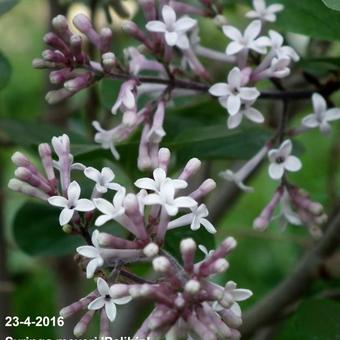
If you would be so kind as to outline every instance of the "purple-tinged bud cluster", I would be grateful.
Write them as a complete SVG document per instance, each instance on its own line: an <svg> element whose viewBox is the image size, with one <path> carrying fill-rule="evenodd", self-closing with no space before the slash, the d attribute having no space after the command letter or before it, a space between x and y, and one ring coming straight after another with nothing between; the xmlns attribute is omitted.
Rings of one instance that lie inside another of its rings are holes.
<svg viewBox="0 0 340 340"><path fill-rule="evenodd" d="M276 208L278 205L280 208L280 221L284 226L287 222L294 225L303 225L307 226L310 233L313 237L318 238L322 235L322 231L320 228L327 220L327 216L322 205L317 202L313 202L305 191L295 186L285 187L281 186L277 190L268 204L261 213L255 220L253 225L254 229L262 231L266 230L273 219L273 215Z"/></svg>
<svg viewBox="0 0 340 340"><path fill-rule="evenodd" d="M70 29L66 18L61 15L56 16L52 21L53 31L48 33L44 36L44 41L50 48L42 52L42 59L33 59L33 67L38 68L45 68L53 70L50 74L50 83L58 85L63 85L60 89L51 91L46 95L46 99L50 104L54 104L71 96L79 91L92 85L96 79L96 70L101 71L103 67L108 70L112 70L115 63L115 58L108 54L112 40L112 31L108 28L104 28L98 33L95 31L89 18L82 14L79 14L74 17L73 22L76 28L88 38L89 42L97 48L102 56L102 66L99 64L93 64L83 46L83 38L79 35L72 33Z"/></svg>

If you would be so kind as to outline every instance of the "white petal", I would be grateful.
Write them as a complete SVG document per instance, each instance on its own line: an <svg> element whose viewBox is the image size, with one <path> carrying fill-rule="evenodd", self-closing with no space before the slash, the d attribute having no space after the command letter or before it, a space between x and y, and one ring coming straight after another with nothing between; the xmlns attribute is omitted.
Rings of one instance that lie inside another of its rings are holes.
<svg viewBox="0 0 340 340"><path fill-rule="evenodd" d="M228 118L227 123L227 125L229 129L233 129L239 126L242 121L243 115L243 114L239 112L234 115L230 115Z"/></svg>
<svg viewBox="0 0 340 340"><path fill-rule="evenodd" d="M215 228L211 222L204 218L202 218L201 221L201 223L209 233L213 234L216 233L216 229Z"/></svg>
<svg viewBox="0 0 340 340"><path fill-rule="evenodd" d="M316 93L314 93L312 97L313 106L314 110L315 113L319 115L319 114L324 113L327 109L327 104L325 100L320 94Z"/></svg>
<svg viewBox="0 0 340 340"><path fill-rule="evenodd" d="M253 5L254 9L258 12L262 12L265 11L266 7L266 4L264 0L253 0Z"/></svg>
<svg viewBox="0 0 340 340"><path fill-rule="evenodd" d="M176 14L172 7L168 6L169 5L164 5L162 9L162 16L164 21L168 27L172 25L176 22Z"/></svg>
<svg viewBox="0 0 340 340"><path fill-rule="evenodd" d="M186 34L180 34L178 37L176 44L177 47L183 50L186 50L190 48L190 42Z"/></svg>
<svg viewBox="0 0 340 340"><path fill-rule="evenodd" d="M95 225L98 227L102 226L104 224L113 219L113 217L109 215L100 215L100 217L99 215L95 221Z"/></svg>
<svg viewBox="0 0 340 340"><path fill-rule="evenodd" d="M227 104L227 109L230 115L234 115L238 113L240 109L241 105L241 100L239 96L237 95L231 95L228 97Z"/></svg>
<svg viewBox="0 0 340 340"><path fill-rule="evenodd" d="M113 299L113 302L118 305L121 305L129 303L132 299L132 297L128 296L127 297L117 298L118 299Z"/></svg>
<svg viewBox="0 0 340 340"><path fill-rule="evenodd" d="M209 88L209 93L213 95L214 96L220 97L221 96L225 96L229 94L228 87L229 86L225 83L218 83L216 84L215 84Z"/></svg>
<svg viewBox="0 0 340 340"><path fill-rule="evenodd" d="M223 32L226 36L232 40L239 41L242 39L242 35L240 31L234 27L232 26L227 25L222 27L223 31Z"/></svg>
<svg viewBox="0 0 340 340"><path fill-rule="evenodd" d="M237 67L235 67L229 72L228 77L228 83L231 87L235 88L239 88L241 84L241 77L242 77L240 69Z"/></svg>
<svg viewBox="0 0 340 340"><path fill-rule="evenodd" d="M134 109L136 104L135 97L135 96L131 90L127 90L124 95L123 100L122 100L125 107L131 110L133 110Z"/></svg>
<svg viewBox="0 0 340 340"><path fill-rule="evenodd" d="M314 128L318 127L320 123L317 119L316 115L314 114L310 114L303 118L302 123L305 126L309 128Z"/></svg>
<svg viewBox="0 0 340 340"><path fill-rule="evenodd" d="M166 43L170 46L175 46L177 42L178 37L178 33L176 32L170 32L166 31L165 33L165 37Z"/></svg>
<svg viewBox="0 0 340 340"><path fill-rule="evenodd" d="M240 93L240 97L244 100L248 101L252 101L256 99L260 94L258 90L254 87L243 87L239 89Z"/></svg>
<svg viewBox="0 0 340 340"><path fill-rule="evenodd" d="M247 299L253 295L253 294L250 290L246 289L235 289L232 293L232 295L235 301L243 301Z"/></svg>
<svg viewBox="0 0 340 340"><path fill-rule="evenodd" d="M121 188L115 195L113 199L113 201L115 208L118 208L122 207L126 192L126 189L123 187L121 187Z"/></svg>
<svg viewBox="0 0 340 340"><path fill-rule="evenodd" d="M114 321L116 317L117 311L115 304L112 302L105 302L105 311L108 318L112 323Z"/></svg>
<svg viewBox="0 0 340 340"><path fill-rule="evenodd" d="M288 139L283 142L280 147L279 150L280 155L281 155L285 158L286 158L291 154L292 150L292 144L291 140Z"/></svg>
<svg viewBox="0 0 340 340"><path fill-rule="evenodd" d="M104 167L101 172L101 174L103 177L106 183L107 182L111 182L115 177L115 176L112 170L108 167Z"/></svg>
<svg viewBox="0 0 340 340"><path fill-rule="evenodd" d="M97 283L97 287L98 291L100 294L100 295L104 296L109 295L109 287L107 283L104 279L100 278L98 278Z"/></svg>
<svg viewBox="0 0 340 340"><path fill-rule="evenodd" d="M281 4L271 4L273 5L269 5L267 9L270 12L274 13L282 11L284 8L285 7Z"/></svg>
<svg viewBox="0 0 340 340"><path fill-rule="evenodd" d="M339 120L340 118L340 109L338 108L333 108L326 111L325 116L325 120L328 121L332 121Z"/></svg>
<svg viewBox="0 0 340 340"><path fill-rule="evenodd" d="M284 173L284 168L281 164L273 163L269 165L269 174L272 179L276 180L282 178L282 177Z"/></svg>
<svg viewBox="0 0 340 340"><path fill-rule="evenodd" d="M169 223L167 228L169 229L173 229L179 227L186 226L190 225L193 219L194 215L191 213L187 214L186 214L170 222Z"/></svg>
<svg viewBox="0 0 340 340"><path fill-rule="evenodd" d="M160 21L154 20L156 21L151 21L146 24L146 28L148 31L155 32L159 32L164 33L166 30L166 25L161 21Z"/></svg>
<svg viewBox="0 0 340 340"><path fill-rule="evenodd" d="M167 204L164 205L164 206L168 215L171 216L175 216L178 212L178 207L173 205Z"/></svg>
<svg viewBox="0 0 340 340"><path fill-rule="evenodd" d="M268 152L268 157L270 161L271 162L275 162L277 157L279 156L279 151L277 149L273 149Z"/></svg>
<svg viewBox="0 0 340 340"><path fill-rule="evenodd" d="M234 55L242 51L245 47L244 45L236 41L232 41L227 45L226 52L227 55L230 56Z"/></svg>
<svg viewBox="0 0 340 340"><path fill-rule="evenodd" d="M171 181L173 185L176 189L183 189L187 187L188 185L188 183L186 181L178 179L175 179L171 180Z"/></svg>
<svg viewBox="0 0 340 340"><path fill-rule="evenodd" d="M156 191L157 189L157 187L155 181L149 178L143 178L139 179L134 183L136 187L143 189Z"/></svg>
<svg viewBox="0 0 340 340"><path fill-rule="evenodd" d="M81 190L79 185L76 181L72 181L69 186L67 190L67 193L69 201L74 202L75 202L79 199Z"/></svg>
<svg viewBox="0 0 340 340"><path fill-rule="evenodd" d="M146 196L145 196L143 200L144 204L147 205L154 205L161 204L162 202L159 195L155 194L150 194Z"/></svg>
<svg viewBox="0 0 340 340"><path fill-rule="evenodd" d="M95 205L94 204L91 200L87 199L81 199L77 201L75 208L75 210L84 212L91 211L95 209Z"/></svg>
<svg viewBox="0 0 340 340"><path fill-rule="evenodd" d="M91 310L97 310L103 308L105 304L105 299L101 296L97 298L88 305L88 309Z"/></svg>
<svg viewBox="0 0 340 340"><path fill-rule="evenodd" d="M74 213L74 209L72 209L64 208L61 212L59 216L59 222L61 226L65 225L65 224L69 223L72 218Z"/></svg>
<svg viewBox="0 0 340 340"><path fill-rule="evenodd" d="M98 253L98 251L95 247L91 246L81 246L77 248L76 251L81 255L88 258L93 258L97 257Z"/></svg>
<svg viewBox="0 0 340 340"><path fill-rule="evenodd" d="M325 122L322 122L319 127L320 127L320 129L321 133L326 134L327 134L331 131L331 127L329 123Z"/></svg>
<svg viewBox="0 0 340 340"><path fill-rule="evenodd" d="M96 169L92 167L87 167L84 172L85 176L92 180L96 182L99 180L100 172Z"/></svg>
<svg viewBox="0 0 340 340"><path fill-rule="evenodd" d="M166 174L164 170L160 168L156 168L153 172L153 176L155 181L159 184L166 180Z"/></svg>
<svg viewBox="0 0 340 340"><path fill-rule="evenodd" d="M176 31L180 31L184 32L189 30L193 28L196 24L196 20L193 19L189 17L183 17L176 21L176 22L174 25Z"/></svg>
<svg viewBox="0 0 340 340"><path fill-rule="evenodd" d="M178 207L189 208L193 207L197 205L197 202L192 198L187 196L183 196L175 199L175 203Z"/></svg>
<svg viewBox="0 0 340 340"><path fill-rule="evenodd" d="M49 204L50 204L57 207L61 207L63 208L68 206L68 201L65 197L59 196L53 196L49 198L48 199Z"/></svg>
<svg viewBox="0 0 340 340"><path fill-rule="evenodd" d="M206 255L208 255L208 251L207 248L203 245L198 245L198 248Z"/></svg>
<svg viewBox="0 0 340 340"><path fill-rule="evenodd" d="M250 107L244 111L245 116L250 120L257 123L261 123L264 122L264 117L261 112L254 108Z"/></svg>
<svg viewBox="0 0 340 340"><path fill-rule="evenodd" d="M114 213L114 206L108 201L102 198L98 198L94 199L95 206L96 206L98 210L107 215L111 215L110 216Z"/></svg>
<svg viewBox="0 0 340 340"><path fill-rule="evenodd" d="M244 37L249 41L254 40L260 33L262 26L262 24L260 20L255 20L249 24L244 33Z"/></svg>
<svg viewBox="0 0 340 340"><path fill-rule="evenodd" d="M242 314L241 309L238 303L235 302L231 307L230 310L231 308L231 310L236 316L241 317Z"/></svg>
<svg viewBox="0 0 340 340"><path fill-rule="evenodd" d="M279 33L273 30L270 30L269 33L270 38L272 41L272 45L273 43L274 47L278 47L282 46L284 41L283 36Z"/></svg>
<svg viewBox="0 0 340 340"><path fill-rule="evenodd" d="M93 277L96 270L98 266L98 263L96 259L92 259L88 264L86 270L86 276L88 279Z"/></svg>
<svg viewBox="0 0 340 340"><path fill-rule="evenodd" d="M302 166L302 164L300 160L297 157L293 156L289 156L285 162L284 165L285 168L289 171L295 172L300 170Z"/></svg>

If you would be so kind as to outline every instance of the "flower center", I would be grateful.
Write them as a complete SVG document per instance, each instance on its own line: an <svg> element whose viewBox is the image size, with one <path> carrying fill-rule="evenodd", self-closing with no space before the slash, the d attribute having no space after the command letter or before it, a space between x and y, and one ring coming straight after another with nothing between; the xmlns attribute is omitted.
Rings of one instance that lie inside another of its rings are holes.
<svg viewBox="0 0 340 340"><path fill-rule="evenodd" d="M276 163L281 164L285 162L285 158L282 156L280 156L276 158Z"/></svg>

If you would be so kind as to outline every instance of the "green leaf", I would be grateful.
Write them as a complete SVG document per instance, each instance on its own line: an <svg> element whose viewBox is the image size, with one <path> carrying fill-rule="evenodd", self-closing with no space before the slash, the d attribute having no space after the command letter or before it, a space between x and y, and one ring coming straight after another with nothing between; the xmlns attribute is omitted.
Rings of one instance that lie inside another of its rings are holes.
<svg viewBox="0 0 340 340"><path fill-rule="evenodd" d="M333 10L340 11L340 4L339 0L322 0L325 5L329 8Z"/></svg>
<svg viewBox="0 0 340 340"><path fill-rule="evenodd" d="M0 90L4 88L8 83L10 79L12 71L12 68L7 58L0 52ZM0 13L1 11L1 7L0 8Z"/></svg>
<svg viewBox="0 0 340 340"><path fill-rule="evenodd" d="M340 303L329 300L323 300L319 299L317 300L308 300L302 303L296 312L282 325L282 330L276 339L281 340L323 340L340 339Z"/></svg>
<svg viewBox="0 0 340 340"><path fill-rule="evenodd" d="M233 130L228 130L225 125L217 125L215 126L211 126L195 128L185 131L177 136L174 140L169 142L167 146L168 146L172 149L179 151L180 156L186 158L194 156L203 159L246 159L250 157L259 150L270 136L270 132L261 128L248 128Z"/></svg>
<svg viewBox="0 0 340 340"><path fill-rule="evenodd" d="M300 1L292 0L271 0L270 3L282 3L286 8L278 14L278 18L277 25L288 31L303 34L312 37L327 40L340 40L340 14L328 8L319 0L298 0Z"/></svg>
<svg viewBox="0 0 340 340"><path fill-rule="evenodd" d="M59 209L44 204L32 202L28 202L20 208L15 217L13 224L13 232L15 240L20 249L32 256L61 256L73 253L76 247L84 243L79 236L69 235L64 233L58 222L58 217L60 213Z"/></svg>
<svg viewBox="0 0 340 340"><path fill-rule="evenodd" d="M0 0L0 16L4 15L6 12L10 11L13 7L17 5L19 1L17 0Z"/></svg>
<svg viewBox="0 0 340 340"><path fill-rule="evenodd" d="M303 59L299 62L299 66L309 73L317 77L327 76L331 73L336 73L340 71L340 58L336 58L328 57L326 58L319 58Z"/></svg>

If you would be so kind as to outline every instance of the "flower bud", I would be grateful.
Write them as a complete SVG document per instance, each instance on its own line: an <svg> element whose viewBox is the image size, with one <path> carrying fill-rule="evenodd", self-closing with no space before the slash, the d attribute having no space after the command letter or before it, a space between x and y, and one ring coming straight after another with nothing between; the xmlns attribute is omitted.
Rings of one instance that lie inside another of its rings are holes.
<svg viewBox="0 0 340 340"><path fill-rule="evenodd" d="M153 267L156 272L159 272L164 273L168 271L170 267L170 263L168 259L167 258L163 256L158 256L160 257L157 257L152 261Z"/></svg>
<svg viewBox="0 0 340 340"><path fill-rule="evenodd" d="M145 247L144 246L143 252L145 255L146 256L151 258L157 255L159 251L159 249L158 245L152 242Z"/></svg>
<svg viewBox="0 0 340 340"><path fill-rule="evenodd" d="M197 294L195 293L199 292L200 288L201 287L199 282L196 280L192 280L194 279L190 280L185 284L185 291L189 293L190 294Z"/></svg>

